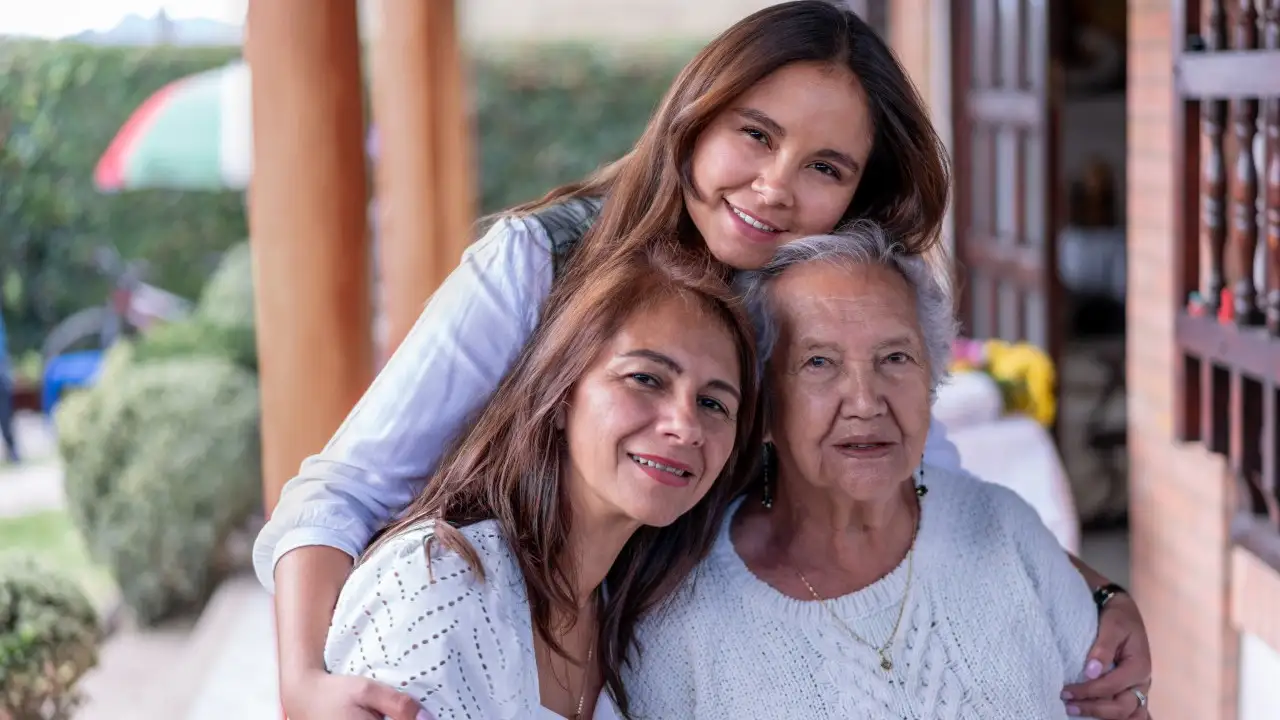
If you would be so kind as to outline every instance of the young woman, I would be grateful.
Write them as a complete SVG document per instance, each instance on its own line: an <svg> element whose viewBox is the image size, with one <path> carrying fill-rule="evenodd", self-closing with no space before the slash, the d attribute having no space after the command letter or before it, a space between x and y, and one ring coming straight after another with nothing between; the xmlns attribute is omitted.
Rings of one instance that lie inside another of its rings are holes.
<svg viewBox="0 0 1280 720"><path fill-rule="evenodd" d="M413 705L387 688L325 675L322 660L324 638L341 585L369 540L412 501L467 418L483 406L533 331L539 317L554 317L563 301L548 297L554 283L573 283L648 239L675 234L687 247L708 252L729 270L757 269L786 241L829 232L844 221L860 216L877 222L913 252L926 253L937 244L948 198L949 177L945 152L931 126L926 109L887 45L855 15L824 0L803 0L771 6L737 23L703 49L680 74L632 151L594 176L504 215L465 255L459 267L435 294L417 324L324 451L308 460L288 486L255 548L255 565L263 585L276 592L283 700L294 720L344 717L337 708L364 707L404 720L414 717ZM1109 601L1092 656L1095 682L1068 689L1076 704L1104 719L1121 716L1088 705L1090 698L1104 702L1150 679L1150 659L1140 615L1131 599L1122 594ZM960 458L939 423L933 423L924 454L928 464L957 468ZM1107 580L1077 564L1093 588ZM1098 678L1115 661L1118 668Z"/></svg>
<svg viewBox="0 0 1280 720"><path fill-rule="evenodd" d="M465 438L449 453L408 512L370 550L342 590L324 653L331 673L366 676L400 689L438 718L617 718L630 704L619 677L640 613L662 600L706 552L729 500L744 490L758 442L756 356L750 327L726 281L705 255L659 247L616 258L579 286L561 286L562 311L542 324Z"/></svg>

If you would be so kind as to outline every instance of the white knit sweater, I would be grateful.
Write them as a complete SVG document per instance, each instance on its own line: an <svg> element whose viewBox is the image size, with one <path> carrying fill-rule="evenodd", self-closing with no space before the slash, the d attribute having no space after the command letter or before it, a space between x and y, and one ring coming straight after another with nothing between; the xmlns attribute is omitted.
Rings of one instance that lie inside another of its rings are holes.
<svg viewBox="0 0 1280 720"><path fill-rule="evenodd" d="M818 603L787 598L754 576L735 551L728 532L730 512L710 557L677 595L640 627L640 657L625 679L635 717L656 720L674 718L752 718L976 720L1067 718L1060 694L1064 685L1079 680L1097 629L1097 612L1088 587L1034 510L1013 492L963 474L929 467L924 475L929 491L923 500L910 594L901 628L891 649L893 670L882 670L877 652L849 637ZM888 637L906 587L906 562L869 587L827 603L858 634L877 643Z"/></svg>

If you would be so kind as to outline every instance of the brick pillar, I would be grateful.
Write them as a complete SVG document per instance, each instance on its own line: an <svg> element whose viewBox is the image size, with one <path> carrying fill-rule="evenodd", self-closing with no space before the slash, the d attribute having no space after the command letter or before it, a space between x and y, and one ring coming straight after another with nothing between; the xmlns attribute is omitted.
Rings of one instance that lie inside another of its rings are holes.
<svg viewBox="0 0 1280 720"><path fill-rule="evenodd" d="M1235 717L1237 641L1228 621L1230 484L1223 461L1197 446L1182 446L1173 440L1175 350L1173 321L1176 304L1173 259L1179 239L1174 236L1175 180L1183 170L1174 164L1175 139L1171 122L1174 102L1173 52L1180 39L1172 38L1172 0L1129 2L1128 127L1128 337L1128 439L1131 456L1130 503L1133 590L1143 610L1152 644L1155 666L1151 713L1162 720L1198 720Z"/></svg>
<svg viewBox="0 0 1280 720"><path fill-rule="evenodd" d="M252 68L254 159L249 216L254 264L264 447L264 491L267 510L273 509L283 484L297 473L301 460L322 448L368 385L372 370L365 204L367 196L363 135L362 87L355 3L306 0L251 0L245 54Z"/></svg>
<svg viewBox="0 0 1280 720"><path fill-rule="evenodd" d="M464 57L459 45L454 0L382 0L378 35L373 44L373 106L379 146L376 173L378 204L377 226L383 302L389 324L388 353L399 344L417 319L427 299L458 263L462 252L472 239L475 210L474 162L469 109L464 84Z"/></svg>

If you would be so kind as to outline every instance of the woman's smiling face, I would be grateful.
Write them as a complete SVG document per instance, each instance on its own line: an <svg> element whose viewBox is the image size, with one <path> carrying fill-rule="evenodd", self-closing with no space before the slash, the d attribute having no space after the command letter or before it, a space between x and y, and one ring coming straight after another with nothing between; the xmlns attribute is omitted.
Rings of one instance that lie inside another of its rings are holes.
<svg viewBox="0 0 1280 720"><path fill-rule="evenodd" d="M742 390L741 361L732 335L724 323L694 301L675 295L629 317L571 392L563 422L569 458L569 492L573 504L637 525L664 526L674 522L707 494L723 469L734 448Z"/></svg>
<svg viewBox="0 0 1280 720"><path fill-rule="evenodd" d="M862 178L874 139L873 124L865 93L857 78L846 68L825 64L805 62L783 66L735 100L708 125L698 138L692 156L692 177L698 196L685 192L685 207L715 257L738 270L762 267L782 244L801 237L831 232L845 215Z"/></svg>

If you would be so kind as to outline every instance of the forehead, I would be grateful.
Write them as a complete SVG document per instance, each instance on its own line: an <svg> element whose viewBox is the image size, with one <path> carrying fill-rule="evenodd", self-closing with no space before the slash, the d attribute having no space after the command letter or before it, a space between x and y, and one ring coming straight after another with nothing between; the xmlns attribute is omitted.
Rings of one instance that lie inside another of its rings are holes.
<svg viewBox="0 0 1280 720"><path fill-rule="evenodd" d="M810 262L789 269L775 281L770 293L772 309L778 322L783 344L820 343L842 346L859 346L896 336L919 337L919 326L914 294L904 277L894 269L882 266L829 262Z"/></svg>
<svg viewBox="0 0 1280 720"><path fill-rule="evenodd" d="M678 362L688 371L699 371L738 383L739 353L737 345L726 323L710 311L698 300L691 296L669 295L632 313L623 323L611 341L612 355L642 348L662 352Z"/></svg>

